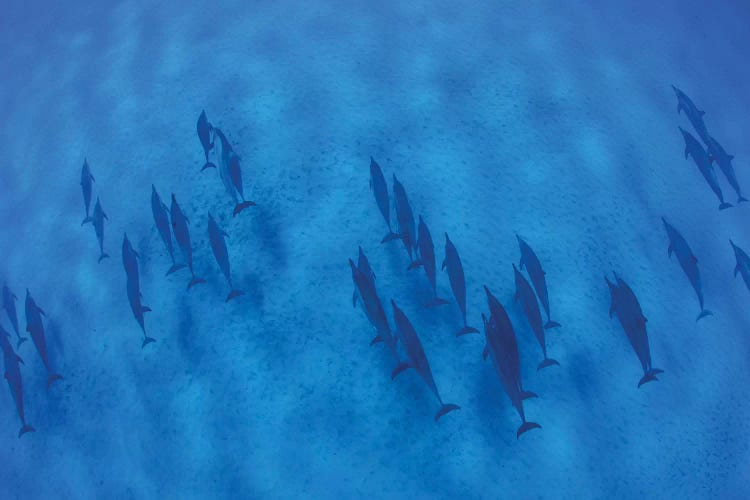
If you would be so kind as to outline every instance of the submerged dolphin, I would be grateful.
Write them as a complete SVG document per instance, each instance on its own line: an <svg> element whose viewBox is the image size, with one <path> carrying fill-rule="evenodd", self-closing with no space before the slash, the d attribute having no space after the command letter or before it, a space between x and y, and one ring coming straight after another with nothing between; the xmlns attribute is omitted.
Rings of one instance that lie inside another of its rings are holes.
<svg viewBox="0 0 750 500"><path fill-rule="evenodd" d="M632 289L615 274L616 281L614 285L605 275L605 280L609 288L611 297L610 317L615 313L641 363L644 374L638 384L639 389L645 383L658 380L656 376L664 371L653 367L651 357L646 326L647 320L643 314L639 303Z"/></svg>
<svg viewBox="0 0 750 500"><path fill-rule="evenodd" d="M202 171L208 168L216 168L216 165L210 162L209 157L209 152L213 149L214 145L213 141L211 137L213 130L213 126L209 123L204 109L198 119L196 127L198 136L204 151L205 159L205 163L201 169Z"/></svg>
<svg viewBox="0 0 750 500"><path fill-rule="evenodd" d="M727 179L730 185L735 191L738 197L738 203L749 201L741 195L741 192L734 169L731 162L735 156L727 154L723 147L712 137L708 137L708 153L711 160L715 160L721 170Z"/></svg>
<svg viewBox="0 0 750 500"><path fill-rule="evenodd" d="M27 326L26 330L30 333L32 340L38 351L48 373L47 388L54 382L62 379L62 376L53 372L50 365L46 349L45 333L42 318L45 314L43 310L37 306L28 289L26 290L25 311Z"/></svg>
<svg viewBox="0 0 750 500"><path fill-rule="evenodd" d="M9 334L0 325L0 347L3 352L5 370L4 377L7 381L11 394L16 405L17 410L22 426L18 434L19 439L24 434L28 432L35 432L34 428L25 421L22 382L19 364L24 362L14 351L7 338Z"/></svg>
<svg viewBox="0 0 750 500"><path fill-rule="evenodd" d="M188 227L189 221L182 211L177 202L174 193L171 196L171 208L170 210L172 227L174 231L175 239L182 251L186 259L192 277L187 287L189 289L193 286L200 283L205 283L204 279L196 277L193 269L191 240Z"/></svg>
<svg viewBox="0 0 750 500"><path fill-rule="evenodd" d="M460 409L460 407L454 404L447 404L443 403L437 388L427 359L418 336L412 325L402 310L398 308L395 302L391 300L397 331L407 353L408 361L400 363L392 372L392 378L394 378L399 374L407 369L412 368L416 370L439 401L441 407L435 415L436 422L444 415L454 410Z"/></svg>
<svg viewBox="0 0 750 500"><path fill-rule="evenodd" d="M537 339L542 349L544 358L542 362L538 365L537 370L550 366L559 364L556 360L548 358L547 354L545 338L545 331L543 326L543 322L539 306L536 296L531 286L513 263L516 289L514 297L515 302L520 300L527 318L530 326Z"/></svg>
<svg viewBox="0 0 750 500"><path fill-rule="evenodd" d="M704 317L713 315L712 312L704 308L704 301L701 282L696 258L684 237L671 225L662 217L662 221L664 225L669 239L668 255L671 259L672 252L676 255L681 268L688 278L697 295L701 311L695 320L697 321Z"/></svg>
<svg viewBox="0 0 750 500"><path fill-rule="evenodd" d="M145 328L144 313L152 311L150 308L141 304L141 298L138 263L139 256L132 246L125 232L122 247L122 254L123 262L126 273L126 290L130 306L133 313L144 334L144 339L142 343L142 349L148 344L156 340L146 335Z"/></svg>
<svg viewBox="0 0 750 500"><path fill-rule="evenodd" d="M543 270L540 262L533 250L520 236L516 235L519 244L521 255L519 266L522 269L526 268L537 295L546 313L548 320L544 327L546 329L560 327L560 324L550 319L550 311L548 295L545 276L546 274Z"/></svg>
<svg viewBox="0 0 750 500"><path fill-rule="evenodd" d="M427 307L437 306L447 304L447 300L438 297L436 287L436 267L434 249L434 245L428 227L420 214L418 226L418 239L419 259L414 261L410 264L409 269L413 269L420 266L424 267L425 272L433 290L434 297L427 305Z"/></svg>
<svg viewBox="0 0 750 500"><path fill-rule="evenodd" d="M233 211L233 217L249 206L256 206L255 202L245 200L239 161L239 156L234 152L232 147L223 132L218 128L214 128L214 133L219 139L219 146L221 150L218 155L219 157L219 171L220 177L228 194L232 197L235 207ZM239 194L241 202L237 199Z"/></svg>
<svg viewBox="0 0 750 500"><path fill-rule="evenodd" d="M711 163L711 159L696 138L680 127L678 127L684 138L685 142L685 158L692 157L699 170L711 189L716 195L720 202L719 210L724 210L733 206L729 203L725 202L715 172Z"/></svg>
<svg viewBox="0 0 750 500"><path fill-rule="evenodd" d="M169 220L169 209L163 202L160 197L153 184L152 185L151 206L154 219L156 226L161 238L165 245L172 261L172 265L166 273L168 275L184 267L184 264L179 264L175 263L173 244L172 245L171 226Z"/></svg>
<svg viewBox="0 0 750 500"><path fill-rule="evenodd" d="M461 312L464 326L455 335L459 336L470 333L480 333L477 329L467 325L466 312L466 295L465 278L461 260L455 247L446 233L445 259L442 264L442 269L447 271L452 291Z"/></svg>
<svg viewBox="0 0 750 500"><path fill-rule="evenodd" d="M210 212L209 213L208 230L210 245L217 262L230 287L230 291L226 299L226 302L245 293L241 291L234 289L231 278L227 247L224 239L228 234L218 226Z"/></svg>
<svg viewBox="0 0 750 500"><path fill-rule="evenodd" d="M85 212L85 217L81 225L84 224L90 220L89 213L92 191L92 183L95 179L91 173L86 158L82 168L80 186L81 184L84 202Z"/></svg>
<svg viewBox="0 0 750 500"><path fill-rule="evenodd" d="M366 256L361 246L358 246L358 256L357 269L371 282L373 287L375 282L375 274L370 265L369 260ZM358 299L360 295L355 280L355 286L352 299L353 303L353 307L356 307Z"/></svg>
<svg viewBox="0 0 750 500"><path fill-rule="evenodd" d="M678 99L678 115L682 109L683 110L691 123L696 132L707 145L710 137L703 119L705 112L698 109L692 101L686 94L672 84L672 87Z"/></svg>
<svg viewBox="0 0 750 500"><path fill-rule="evenodd" d="M410 259L413 263L413 251L416 251L416 236L413 213L403 186L398 180L394 173L393 178L393 186L394 200L399 232L399 236L407 250Z"/></svg>
<svg viewBox="0 0 750 500"><path fill-rule="evenodd" d="M123 264L126 274L127 279L133 281L135 288L140 289L139 274L138 262L137 259L140 258L139 254L134 250L125 232L122 245L122 256Z"/></svg>
<svg viewBox="0 0 750 500"><path fill-rule="evenodd" d="M93 217L88 218L88 220L84 220L84 222L92 222L99 245L100 249L100 255L97 262L100 262L105 258L109 258L109 255L105 253L103 249L104 227L104 220L109 220L102 208L98 196L94 209Z"/></svg>
<svg viewBox="0 0 750 500"><path fill-rule="evenodd" d="M12 326L17 336L17 348L20 348L20 345L28 339L20 335L16 307L15 303L17 299L16 295L8 288L7 284L4 284L2 291L2 306L5 310Z"/></svg>
<svg viewBox="0 0 750 500"><path fill-rule="evenodd" d="M739 272L748 289L750 290L750 258L746 252L736 245L735 245L730 238L730 243L734 251L736 259L736 265L734 271L735 278Z"/></svg>
<svg viewBox="0 0 750 500"><path fill-rule="evenodd" d="M400 236L395 234L392 229L390 219L390 203L387 184L382 171L378 163L370 156L370 189L373 191L377 205L388 226L389 232L382 238L381 243L396 239Z"/></svg>
<svg viewBox="0 0 750 500"><path fill-rule="evenodd" d="M522 403L525 399L537 397L535 393L523 390L520 373L520 359L515 334L510 320L504 308L485 285L484 287L491 313L489 321L483 313L482 317L485 331L486 345L483 354L484 359L490 356L505 391L520 416L522 423L517 430L517 439L527 431L541 427L538 423L527 421Z"/></svg>

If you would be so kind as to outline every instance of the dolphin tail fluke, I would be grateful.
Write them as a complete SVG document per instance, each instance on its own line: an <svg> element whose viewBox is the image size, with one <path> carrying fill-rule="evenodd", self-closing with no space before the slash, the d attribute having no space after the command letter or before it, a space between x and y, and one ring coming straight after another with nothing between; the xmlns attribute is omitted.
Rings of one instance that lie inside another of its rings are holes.
<svg viewBox="0 0 750 500"><path fill-rule="evenodd" d="M464 326L466 327L461 328L456 334L457 337L472 333L479 333L479 331L475 328L468 326Z"/></svg>
<svg viewBox="0 0 750 500"><path fill-rule="evenodd" d="M188 290L192 288L195 285L203 283L206 283L206 280L201 278L197 277L194 276L190 281L188 284L187 288Z"/></svg>
<svg viewBox="0 0 750 500"><path fill-rule="evenodd" d="M57 374L52 374L48 376L47 385L48 390L50 386L55 382L59 380L62 380L63 378L61 375Z"/></svg>
<svg viewBox="0 0 750 500"><path fill-rule="evenodd" d="M226 299L226 302L228 302L234 298L244 295L244 292L240 290L231 290Z"/></svg>
<svg viewBox="0 0 750 500"><path fill-rule="evenodd" d="M146 336L145 336L143 341L142 344L142 349L146 347L145 346L151 343L156 342L156 339Z"/></svg>
<svg viewBox="0 0 750 500"><path fill-rule="evenodd" d="M168 276L173 273L180 269L181 269L187 266L184 264L173 264L169 269L165 275L166 276Z"/></svg>
<svg viewBox="0 0 750 500"><path fill-rule="evenodd" d="M521 394L521 400L524 400L532 398L536 398L539 396L535 393L530 391L523 391L522 389Z"/></svg>
<svg viewBox="0 0 750 500"><path fill-rule="evenodd" d="M109 255L105 253L102 253L99 258L98 261L99 263L103 260L110 257L109 256Z"/></svg>
<svg viewBox="0 0 750 500"><path fill-rule="evenodd" d="M251 201L244 201L242 202L237 204L234 209L233 212L233 217L237 215L243 210L251 206L255 206L256 204L255 202Z"/></svg>
<svg viewBox="0 0 750 500"><path fill-rule="evenodd" d="M20 348L20 347L24 342L28 340L28 338L24 337L19 337L17 343L17 349Z"/></svg>
<svg viewBox="0 0 750 500"><path fill-rule="evenodd" d="M436 414L435 416L435 420L436 422L444 415L450 412L455 410L459 410L461 408L457 405L453 404L443 404L442 406Z"/></svg>
<svg viewBox="0 0 750 500"><path fill-rule="evenodd" d="M521 435L530 430L539 428L540 430L542 426L534 422L525 422L518 428L517 433L517 440Z"/></svg>
<svg viewBox="0 0 750 500"><path fill-rule="evenodd" d="M557 322L550 320L544 325L545 330L546 329L558 328L562 326Z"/></svg>
<svg viewBox="0 0 750 500"><path fill-rule="evenodd" d="M700 312L696 319L696 322L705 317L709 316L713 316L713 312L709 310L705 309Z"/></svg>
<svg viewBox="0 0 750 500"><path fill-rule="evenodd" d="M741 195L739 195L738 200L738 204L744 202L748 202L748 199L747 199Z"/></svg>
<svg viewBox="0 0 750 500"><path fill-rule="evenodd" d="M421 260L414 260L416 261L412 261L407 268L407 270L412 270L422 266L423 264Z"/></svg>
<svg viewBox="0 0 750 500"><path fill-rule="evenodd" d="M392 241L400 238L399 234L394 233L390 231L382 238L381 243L384 243Z"/></svg>
<svg viewBox="0 0 750 500"><path fill-rule="evenodd" d="M441 298L436 296L436 297L429 302L426 306L428 308L433 308L439 306L446 305L450 302L448 300Z"/></svg>
<svg viewBox="0 0 750 500"><path fill-rule="evenodd" d="M542 369L543 368L555 365L559 366L559 362L553 359L549 358L545 358L538 366L537 369L538 371Z"/></svg>
<svg viewBox="0 0 750 500"><path fill-rule="evenodd" d="M663 370L657 369L651 369L639 380L638 387L639 388L644 384L653 381L657 381L656 375L664 372Z"/></svg>
<svg viewBox="0 0 750 500"><path fill-rule="evenodd" d="M83 220L81 224L81 226L86 225L84 224L88 223L92 222L93 219L89 216L87 215Z"/></svg>
<svg viewBox="0 0 750 500"><path fill-rule="evenodd" d="M733 205L727 202L722 202L719 207L719 210L724 210L733 207Z"/></svg>
<svg viewBox="0 0 750 500"><path fill-rule="evenodd" d="M31 432L35 432L35 428L28 424L24 424L20 430L18 436L19 438L26 433Z"/></svg>
<svg viewBox="0 0 750 500"><path fill-rule="evenodd" d="M376 335L372 340L371 339L370 346L372 346L380 342L384 342L384 339L380 335Z"/></svg>
<svg viewBox="0 0 750 500"><path fill-rule="evenodd" d="M209 161L205 163L201 169L201 172L209 168L217 168L216 165Z"/></svg>
<svg viewBox="0 0 750 500"><path fill-rule="evenodd" d="M393 369L392 374L391 373L392 380L401 373L406 370L410 368L410 364L403 362L399 362L397 366Z"/></svg>

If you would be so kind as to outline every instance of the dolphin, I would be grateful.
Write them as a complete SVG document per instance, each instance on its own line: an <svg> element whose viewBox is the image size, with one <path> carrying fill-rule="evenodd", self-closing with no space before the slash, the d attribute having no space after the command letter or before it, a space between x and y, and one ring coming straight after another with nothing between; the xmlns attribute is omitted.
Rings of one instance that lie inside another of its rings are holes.
<svg viewBox="0 0 750 500"><path fill-rule="evenodd" d="M7 338L9 334L0 325L0 348L3 350L5 370L4 377L7 381L12 396L15 402L17 410L22 426L18 434L19 439L24 434L28 432L35 432L34 427L26 423L24 412L23 395L22 382L19 364L24 362L14 351Z"/></svg>
<svg viewBox="0 0 750 500"><path fill-rule="evenodd" d="M43 310L37 306L28 289L26 289L25 311L27 326L26 330L30 333L32 340L38 351L48 373L47 388L54 382L63 378L62 376L53 372L50 365L46 349L46 344L44 328L42 320L42 315L46 316Z"/></svg>
<svg viewBox="0 0 750 500"><path fill-rule="evenodd" d="M445 258L442 264L442 269L447 271L452 291L462 315L464 326L455 335L459 336L470 333L480 333L476 328L468 326L466 318L466 296L465 277L461 261L458 253L453 243L449 238L447 233L445 233L446 242L445 251Z"/></svg>
<svg viewBox="0 0 750 500"><path fill-rule="evenodd" d="M128 275L126 282L126 290L130 306L135 318L142 330L145 339L142 342L142 349L148 344L156 341L157 340L147 335L145 331L145 323L144 314L151 311L150 307L144 306L141 302L141 294L136 280Z"/></svg>
<svg viewBox="0 0 750 500"><path fill-rule="evenodd" d="M710 137L703 119L705 112L698 109L689 97L683 92L674 86L673 84L672 87L676 94L678 99L678 113L683 110L696 131L703 141L708 145Z"/></svg>
<svg viewBox="0 0 750 500"><path fill-rule="evenodd" d="M434 248L433 242L428 228L421 215L419 217L417 246L419 250L419 258L410 264L409 269L413 269L420 266L424 267L428 280L433 289L434 298L427 304L427 307L437 306L447 304L447 300L438 297L436 287L436 268Z"/></svg>
<svg viewBox="0 0 750 500"><path fill-rule="evenodd" d="M750 291L750 258L746 252L736 245L735 245L730 238L730 243L734 251L736 259L736 265L734 271L735 278L739 272L742 277L747 287Z"/></svg>
<svg viewBox="0 0 750 500"><path fill-rule="evenodd" d="M696 320L697 321L707 316L713 315L712 312L704 308L704 301L701 282L696 258L684 237L670 224L662 216L662 220L669 239L668 255L671 259L672 252L676 255L681 268L688 278L697 295L701 311Z"/></svg>
<svg viewBox="0 0 750 500"><path fill-rule="evenodd" d="M418 336L411 323L402 310L398 308L395 302L391 300L397 332L406 350L408 361L400 363L392 372L392 379L405 370L411 368L416 370L439 401L441 407L435 415L436 422L444 415L454 410L460 409L460 407L454 404L447 404L443 403L435 383L429 364Z"/></svg>
<svg viewBox="0 0 750 500"><path fill-rule="evenodd" d="M186 259L192 277L187 287L189 289L193 286L200 283L205 283L205 280L196 276L193 270L191 241L188 227L189 221L182 211L173 193L171 196L171 210L170 208L172 226L177 244L179 245Z"/></svg>
<svg viewBox="0 0 750 500"><path fill-rule="evenodd" d="M2 291L2 306L5 310L8 316L10 322L17 336L17 348L19 348L22 343L28 340L26 337L22 337L19 332L19 328L16 307L15 303L17 299L16 295L8 288L7 284L4 283Z"/></svg>
<svg viewBox="0 0 750 500"><path fill-rule="evenodd" d="M531 286L513 263L516 289L514 297L515 302L520 300L527 318L530 326L536 337L542 349L544 358L542 362L538 365L537 370L550 366L560 364L556 360L548 358L547 354L545 338L545 331L543 326L543 322L536 296Z"/></svg>
<svg viewBox="0 0 750 500"><path fill-rule="evenodd" d="M714 170L711 164L711 160L701 144L691 134L680 127L678 127L685 140L685 158L692 157L702 175L707 182L709 186L716 195L720 202L719 210L724 210L733 206L725 201Z"/></svg>
<svg viewBox="0 0 750 500"><path fill-rule="evenodd" d="M93 217L88 218L88 220L84 220L84 222L92 222L99 245L100 249L100 255L98 261L99 262L110 256L104 252L103 248L104 226L104 220L109 220L105 212L103 210L98 196L94 209Z"/></svg>
<svg viewBox="0 0 750 500"><path fill-rule="evenodd" d="M228 258L228 252L224 238L229 235L219 227L209 211L208 230L210 245L217 262L221 270L228 282L230 287L230 292L226 299L226 302L245 293L241 291L234 289L230 273L230 266Z"/></svg>
<svg viewBox="0 0 750 500"><path fill-rule="evenodd" d="M235 204L233 212L233 216L235 216L248 207L257 205L254 202L245 200L239 161L239 157L233 150L231 145L222 131L218 128L214 128L214 133L219 139L219 146L221 150L219 153L219 171L220 177L228 194L231 196ZM240 202L238 198L238 193L242 201Z"/></svg>
<svg viewBox="0 0 750 500"><path fill-rule="evenodd" d="M414 261L412 253L417 251L416 244L417 243L415 230L413 213L403 186L398 180L394 173L393 178L393 188L395 207L399 231L399 235L409 255L410 261Z"/></svg>
<svg viewBox="0 0 750 500"><path fill-rule="evenodd" d="M533 250L520 236L516 235L517 240L519 244L521 255L519 266L522 269L526 268L533 286L546 313L548 321L544 326L545 329L560 327L560 324L550 319L550 312L548 294L545 277L546 273L543 270L540 261Z"/></svg>
<svg viewBox="0 0 750 500"><path fill-rule="evenodd" d="M370 266L369 261L360 245L358 251L358 256L357 269L366 277L371 281L373 288L374 286L375 278L375 274ZM359 292L355 283L354 293L352 298L353 302L353 306L356 307L359 296Z"/></svg>
<svg viewBox="0 0 750 500"><path fill-rule="evenodd" d="M641 363L644 374L638 384L638 389L647 382L659 380L655 377L664 371L653 367L652 363L646 327L647 320L643 314L639 303L631 288L615 273L616 283L613 284L605 275L605 281L609 287L611 298L610 317L615 313Z"/></svg>
<svg viewBox="0 0 750 500"><path fill-rule="evenodd" d="M122 245L122 256L123 264L128 280L133 280L136 289L140 289L138 259L140 258L139 254L134 250L128 238L125 232Z"/></svg>
<svg viewBox="0 0 750 500"><path fill-rule="evenodd" d="M377 205L388 226L388 232L380 242L383 243L399 238L399 235L394 233L391 226L390 217L390 203L387 184L380 166L371 155L370 160L370 180L369 185L374 194Z"/></svg>
<svg viewBox="0 0 750 500"><path fill-rule="evenodd" d="M216 168L216 165L210 162L209 157L209 152L213 149L214 145L212 137L213 128L210 122L209 123L204 109L198 119L196 127L198 136L205 154L205 160L206 162L201 169L201 171L205 170L208 168Z"/></svg>
<svg viewBox="0 0 750 500"><path fill-rule="evenodd" d="M735 191L738 197L738 203L749 201L741 194L741 192L734 169L731 162L735 156L727 154L723 147L714 138L709 136L707 144L708 148L709 159L715 161L727 179L730 185Z"/></svg>
<svg viewBox="0 0 750 500"><path fill-rule="evenodd" d="M85 217L81 225L83 225L90 220L89 212L92 193L92 184L95 180L90 171L90 169L86 159L84 159L84 163L82 168L80 186L81 184L85 210Z"/></svg>
<svg viewBox="0 0 750 500"><path fill-rule="evenodd" d="M165 275L169 275L186 266L183 264L178 264L175 262L169 218L169 209L162 201L153 184L152 185L151 204L152 212L156 226L161 238L165 245L172 261L172 265Z"/></svg>

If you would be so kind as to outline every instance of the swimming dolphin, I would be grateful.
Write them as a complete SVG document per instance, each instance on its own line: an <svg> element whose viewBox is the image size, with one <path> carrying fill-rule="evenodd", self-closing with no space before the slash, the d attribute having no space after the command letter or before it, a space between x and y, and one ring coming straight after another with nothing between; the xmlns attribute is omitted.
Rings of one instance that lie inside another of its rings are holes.
<svg viewBox="0 0 750 500"><path fill-rule="evenodd" d="M550 366L559 364L556 360L548 358L546 349L545 334L542 317L535 293L526 279L513 264L515 280L516 290L514 297L515 302L520 300L527 318L530 326L537 339L543 352L544 359L538 366L537 370Z"/></svg>
<svg viewBox="0 0 750 500"><path fill-rule="evenodd" d="M410 261L414 260L412 255L413 249L416 254L416 237L413 213L403 186L398 180L394 173L393 178L393 188L395 207L399 231L399 236L403 243L409 255Z"/></svg>
<svg viewBox="0 0 750 500"><path fill-rule="evenodd" d="M53 372L50 365L46 349L46 344L44 328L41 316L45 315L44 311L37 305L27 289L25 303L25 313L27 325L26 329L30 334L34 344L38 351L48 373L47 388L54 382L63 378L62 376Z"/></svg>
<svg viewBox="0 0 750 500"><path fill-rule="evenodd" d="M387 184L382 171L378 163L370 156L370 189L373 191L377 205L388 226L389 232L382 238L381 243L396 239L400 236L394 233L391 226L390 217L390 203Z"/></svg>
<svg viewBox="0 0 750 500"><path fill-rule="evenodd" d="M98 196L94 209L93 217L89 218L83 222L92 222L99 245L100 249L100 255L98 261L99 262L110 256L104 252L103 248L104 226L104 219L109 220L102 208Z"/></svg>
<svg viewBox="0 0 750 500"><path fill-rule="evenodd" d="M738 203L749 201L741 195L741 192L734 169L731 162L735 156L727 154L723 147L712 137L708 137L708 149L709 159L715 161L727 179L730 185L735 191L738 197Z"/></svg>
<svg viewBox="0 0 750 500"><path fill-rule="evenodd" d="M447 404L443 403L435 383L429 364L418 336L412 325L402 310L398 308L395 302L391 300L397 332L406 350L408 361L400 363L392 372L392 379L402 372L409 368L414 368L424 380L429 388L437 398L441 406L435 416L436 422L444 415L454 410L460 409L460 407L454 404Z"/></svg>
<svg viewBox="0 0 750 500"><path fill-rule="evenodd" d="M214 128L214 133L219 139L219 146L221 150L219 153L219 171L220 177L228 194L231 196L235 204L233 212L233 216L235 216L248 207L257 205L252 201L245 200L239 161L239 157L233 150L231 145L222 131L218 128ZM238 193L242 201L240 202L238 198Z"/></svg>
<svg viewBox="0 0 750 500"><path fill-rule="evenodd" d="M172 261L172 265L166 273L168 275L184 267L184 264L179 264L175 263L173 244L172 245L171 226L169 220L169 209L162 201L153 184L152 185L151 204L152 212L156 226L161 238L165 245Z"/></svg>
<svg viewBox="0 0 750 500"><path fill-rule="evenodd" d="M546 273L543 270L540 262L533 250L520 236L516 235L520 247L521 257L519 265L520 269L526 268L537 295L546 313L548 320L544 327L546 329L560 327L560 324L550 319L550 312L548 294L545 277Z"/></svg>
<svg viewBox="0 0 750 500"><path fill-rule="evenodd" d="M226 299L226 302L245 293L241 291L234 289L230 273L230 266L228 258L228 252L224 238L229 235L219 227L209 211L208 230L210 245L217 262L221 270L228 282L230 287L230 291Z"/></svg>
<svg viewBox="0 0 750 500"><path fill-rule="evenodd" d="M22 343L28 340L27 338L20 336L18 322L16 307L15 303L17 299L16 295L8 288L7 284L4 284L2 291L2 306L5 310L8 316L10 322L17 336L17 348L19 348Z"/></svg>
<svg viewBox="0 0 750 500"><path fill-rule="evenodd" d="M735 245L730 238L730 243L734 251L736 259L736 265L734 271L735 278L739 272L742 277L747 287L750 291L750 258L746 252L736 245Z"/></svg>
<svg viewBox="0 0 750 500"><path fill-rule="evenodd" d="M685 142L685 158L692 157L702 175L707 182L709 186L716 195L720 202L719 210L724 210L733 206L725 201L714 170L711 164L711 160L701 144L691 134L680 127L678 127L684 138Z"/></svg>
<svg viewBox="0 0 750 500"><path fill-rule="evenodd" d="M85 217L81 225L84 224L90 220L89 212L92 193L92 183L95 179L91 173L86 158L82 168L80 186L81 184L85 210Z"/></svg>
<svg viewBox="0 0 750 500"><path fill-rule="evenodd" d="M683 109L696 132L707 145L708 145L710 137L703 119L705 112L698 109L689 97L683 92L673 85L672 87L676 94L678 99L678 113Z"/></svg>
<svg viewBox="0 0 750 500"><path fill-rule="evenodd" d="M704 308L704 301L701 282L696 258L684 237L671 225L662 217L662 221L664 225L669 239L668 255L671 259L672 252L676 255L681 268L688 278L697 295L701 311L696 320L697 321L704 317L713 315L712 312Z"/></svg>
<svg viewBox="0 0 750 500"><path fill-rule="evenodd" d="M650 350L646 328L647 320L643 314L639 303L631 288L615 274L616 281L614 285L605 275L605 280L609 288L611 297L610 317L615 313L641 363L644 374L638 384L639 389L645 383L658 380L656 376L664 371L652 366Z"/></svg>
<svg viewBox="0 0 750 500"><path fill-rule="evenodd" d="M447 304L448 301L437 296L436 283L436 266L433 242L428 228L421 215L419 217L417 246L419 250L419 258L410 264L409 269L413 269L420 266L424 267L428 280L433 289L434 297L427 305L427 307L437 306Z"/></svg>
<svg viewBox="0 0 750 500"><path fill-rule="evenodd" d="M485 285L484 287L491 313L489 320L482 313L486 342L486 346L483 353L483 358L491 357L493 364L505 391L521 418L522 423L517 430L517 439L527 431L541 427L538 423L527 421L522 403L526 399L537 397L535 393L523 390L520 373L520 357L518 351L517 343L511 322L504 308Z"/></svg>
<svg viewBox="0 0 750 500"><path fill-rule="evenodd" d="M122 256L123 264L126 274L128 280L133 280L136 289L140 289L138 259L140 258L139 254L133 248L125 232L122 245Z"/></svg>
<svg viewBox="0 0 750 500"><path fill-rule="evenodd" d="M24 362L14 351L7 338L9 334L0 325L0 347L3 352L5 370L4 377L7 380L9 388L13 397L22 426L18 434L19 439L24 434L28 432L34 432L35 428L25 422L22 382L19 364Z"/></svg>
<svg viewBox="0 0 750 500"><path fill-rule="evenodd" d="M358 252L358 256L357 269L366 277L371 281L373 288L374 286L375 278L375 274L370 266L368 258L365 255L361 246L359 246ZM353 306L356 307L359 296L359 292L355 283L354 293L352 298L353 302Z"/></svg>
<svg viewBox="0 0 750 500"><path fill-rule="evenodd" d="M196 276L193 270L191 241L188 227L189 221L182 211L177 202L174 193L171 196L171 221L176 241L180 247L186 259L192 277L187 287L189 289L193 286L200 283L205 283L205 280Z"/></svg>
<svg viewBox="0 0 750 500"><path fill-rule="evenodd" d="M213 127L207 119L205 111L203 109L198 119L196 127L198 136L205 154L205 160L206 162L201 169L202 171L208 168L216 168L216 165L210 162L209 157L209 152L213 149L214 145L213 141L211 137L213 131Z"/></svg>
<svg viewBox="0 0 750 500"><path fill-rule="evenodd" d="M145 331L145 321L144 314L147 312L151 312L151 310L148 306L144 306L141 302L141 293L134 279L128 277L126 281L126 290L130 306L135 318L142 330L144 337L142 344L142 349L148 344L156 341L157 340L147 335Z"/></svg>
<svg viewBox="0 0 750 500"><path fill-rule="evenodd" d="M454 245L449 238L447 233L445 233L446 242L445 251L445 258L442 264L442 269L447 271L452 291L462 315L464 326L455 335L459 336L470 333L480 333L477 329L467 325L466 314L466 296L465 277L461 261L458 253Z"/></svg>

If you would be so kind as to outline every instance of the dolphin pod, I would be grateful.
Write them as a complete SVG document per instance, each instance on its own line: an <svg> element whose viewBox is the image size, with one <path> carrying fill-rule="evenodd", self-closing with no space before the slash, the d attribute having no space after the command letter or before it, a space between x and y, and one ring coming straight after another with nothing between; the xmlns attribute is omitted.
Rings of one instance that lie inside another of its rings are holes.
<svg viewBox="0 0 750 500"><path fill-rule="evenodd" d="M547 321L544 326L545 329L560 327L560 324L550 319L550 308L545 276L546 274L542 268L541 263L533 250L520 236L516 235L521 254L519 266L522 269L526 268L537 295L546 313Z"/></svg>
<svg viewBox="0 0 750 500"><path fill-rule="evenodd" d="M171 225L169 219L169 208L162 201L154 185L152 183L152 189L151 202L152 212L157 230L168 252L172 262L172 266L168 270L166 274L167 276L186 266L184 264L177 264L174 255L174 250L172 242L172 236Z"/></svg>
<svg viewBox="0 0 750 500"><path fill-rule="evenodd" d="M220 177L226 191L230 196L235 204L232 216L236 216L246 208L257 205L255 202L246 200L244 196L244 190L242 181L241 168L239 162L240 158L234 151L228 140L222 131L214 126L213 131L214 135L219 138L218 146L221 150L218 152L219 164L218 168Z"/></svg>
<svg viewBox="0 0 750 500"><path fill-rule="evenodd" d="M537 298L531 286L520 271L513 265L516 290L514 297L514 301L520 301L522 305L529 324L542 350L544 359L538 365L537 370L550 366L559 365L558 361L548 358L547 353L545 337L545 330Z"/></svg>
<svg viewBox="0 0 750 500"><path fill-rule="evenodd" d="M685 158L691 157L711 189L720 201L719 210L724 210L733 206L725 201L709 156L707 152L694 136L680 127L678 127L685 141L685 148L684 152Z"/></svg>

